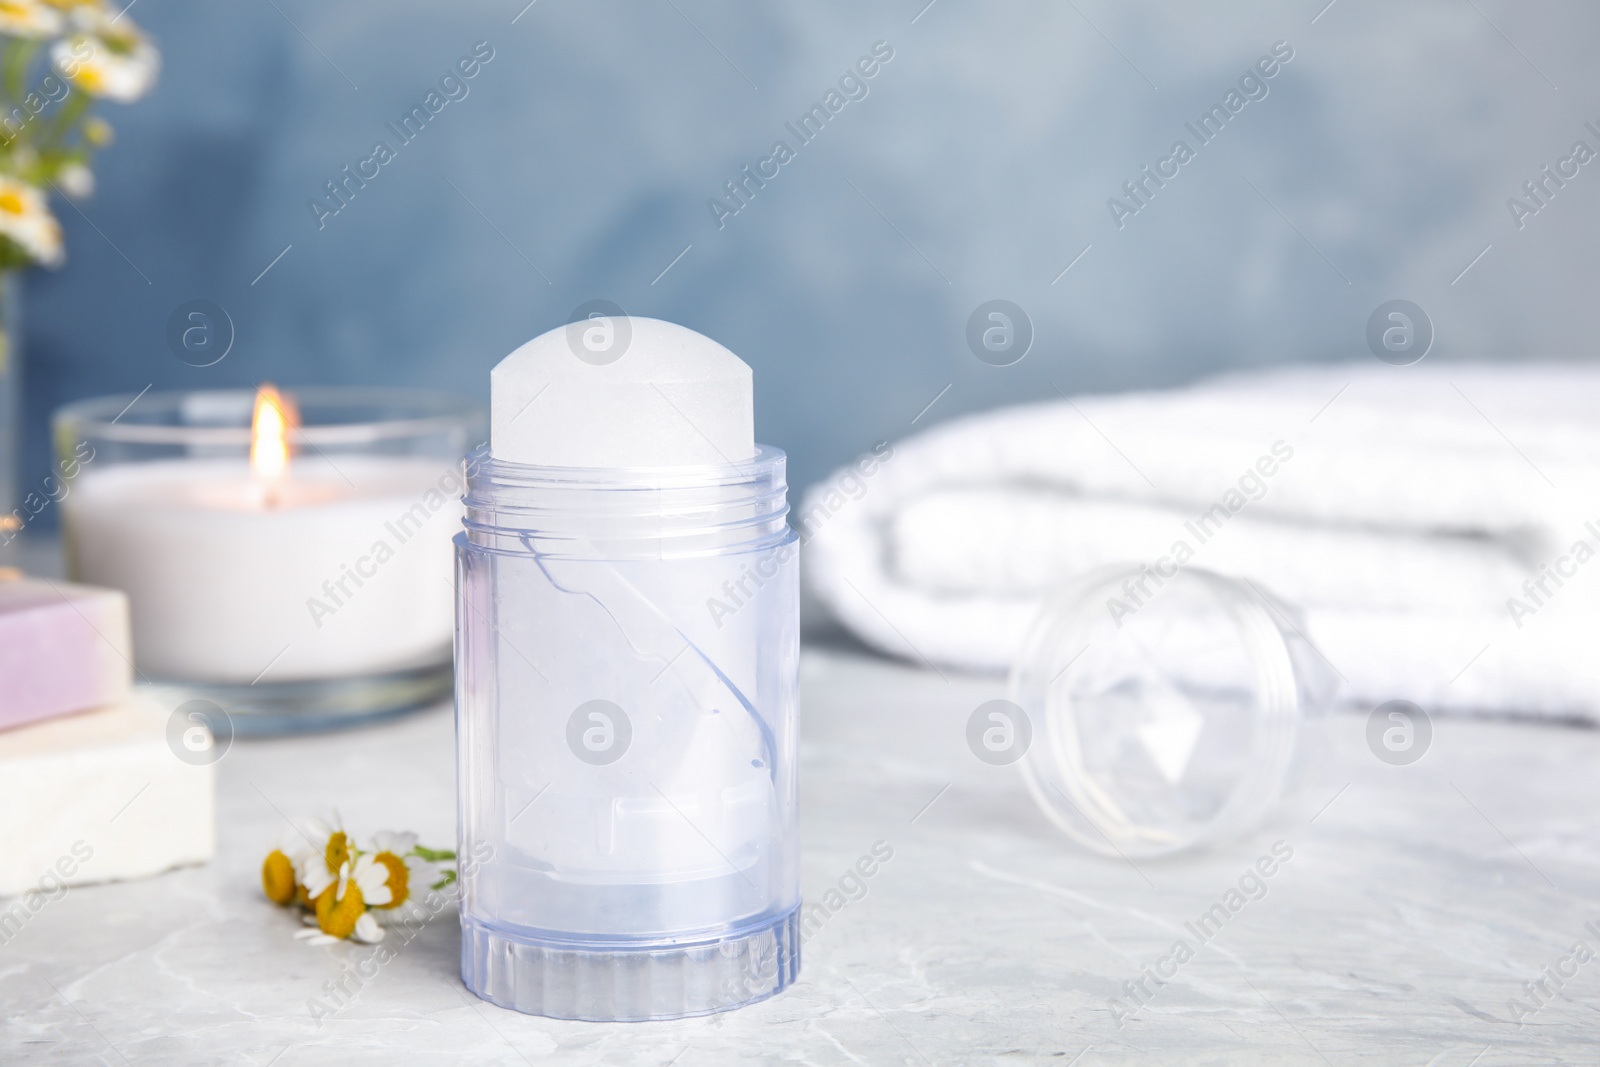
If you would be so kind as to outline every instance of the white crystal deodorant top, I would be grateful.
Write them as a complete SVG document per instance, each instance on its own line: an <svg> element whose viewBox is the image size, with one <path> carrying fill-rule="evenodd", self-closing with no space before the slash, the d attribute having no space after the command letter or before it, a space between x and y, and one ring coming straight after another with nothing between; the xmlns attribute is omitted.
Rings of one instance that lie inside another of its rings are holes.
<svg viewBox="0 0 1600 1067"><path fill-rule="evenodd" d="M537 336L497 364L491 375L491 452L498 461L543 466L593 468L663 467L734 464L754 457L752 369L727 348L688 328L660 320L599 313Z"/></svg>

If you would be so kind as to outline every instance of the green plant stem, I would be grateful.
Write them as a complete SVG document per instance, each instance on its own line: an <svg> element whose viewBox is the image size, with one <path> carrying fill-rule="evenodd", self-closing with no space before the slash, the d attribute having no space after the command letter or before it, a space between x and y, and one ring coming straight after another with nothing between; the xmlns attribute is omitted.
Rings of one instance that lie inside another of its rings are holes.
<svg viewBox="0 0 1600 1067"><path fill-rule="evenodd" d="M3 62L3 83L6 96L5 109L8 112L22 100L24 93L24 80L35 46L26 39L14 38L8 42L5 48Z"/></svg>
<svg viewBox="0 0 1600 1067"><path fill-rule="evenodd" d="M92 99L87 92L73 87L69 84L69 92L64 101L59 106L56 116L45 127L44 131L36 142L41 153L52 152L62 148L68 135L92 103Z"/></svg>
<svg viewBox="0 0 1600 1067"><path fill-rule="evenodd" d="M456 858L455 852L447 850L436 850L417 845L411 850L423 859L430 862L438 862Z"/></svg>

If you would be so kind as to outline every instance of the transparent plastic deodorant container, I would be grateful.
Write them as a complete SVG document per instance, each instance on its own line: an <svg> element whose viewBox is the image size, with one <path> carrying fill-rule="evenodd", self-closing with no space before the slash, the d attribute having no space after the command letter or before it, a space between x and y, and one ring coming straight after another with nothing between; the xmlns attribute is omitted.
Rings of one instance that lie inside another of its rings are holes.
<svg viewBox="0 0 1600 1067"><path fill-rule="evenodd" d="M460 849L470 859L461 875L462 973L471 991L501 1006L545 1016L590 1020L668 1019L717 1012L763 999L787 987L798 973L797 702L798 635L796 534L788 527L784 454L761 446L750 460L724 466L618 469L545 467L485 460L469 470L464 534L458 535L457 703Z"/></svg>

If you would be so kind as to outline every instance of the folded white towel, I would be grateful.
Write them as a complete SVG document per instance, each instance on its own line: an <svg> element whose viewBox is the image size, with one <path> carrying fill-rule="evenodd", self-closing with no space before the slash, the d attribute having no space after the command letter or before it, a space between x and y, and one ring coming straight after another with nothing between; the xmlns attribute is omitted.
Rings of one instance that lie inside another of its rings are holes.
<svg viewBox="0 0 1600 1067"><path fill-rule="evenodd" d="M809 492L796 522L807 542L806 571L813 588L845 625L878 649L938 664L984 670L1006 669L1046 591L1089 568L1112 560L1202 567L1247 578L1304 610L1307 635L1345 680L1345 697L1368 704L1402 697L1433 708L1600 719L1600 560L1600 371L1573 365L1336 365L1217 380L1179 391L1079 398L955 419L842 470Z"/></svg>

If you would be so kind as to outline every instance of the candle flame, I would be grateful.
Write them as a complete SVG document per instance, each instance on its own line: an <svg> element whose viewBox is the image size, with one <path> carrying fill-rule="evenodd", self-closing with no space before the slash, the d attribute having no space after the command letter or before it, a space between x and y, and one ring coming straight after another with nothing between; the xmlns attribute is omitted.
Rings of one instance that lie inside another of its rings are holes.
<svg viewBox="0 0 1600 1067"><path fill-rule="evenodd" d="M250 456L251 470L256 479L269 487L277 485L284 477L289 459L288 431L298 424L297 412L292 402L286 398L271 384L263 384L257 391L253 413Z"/></svg>

